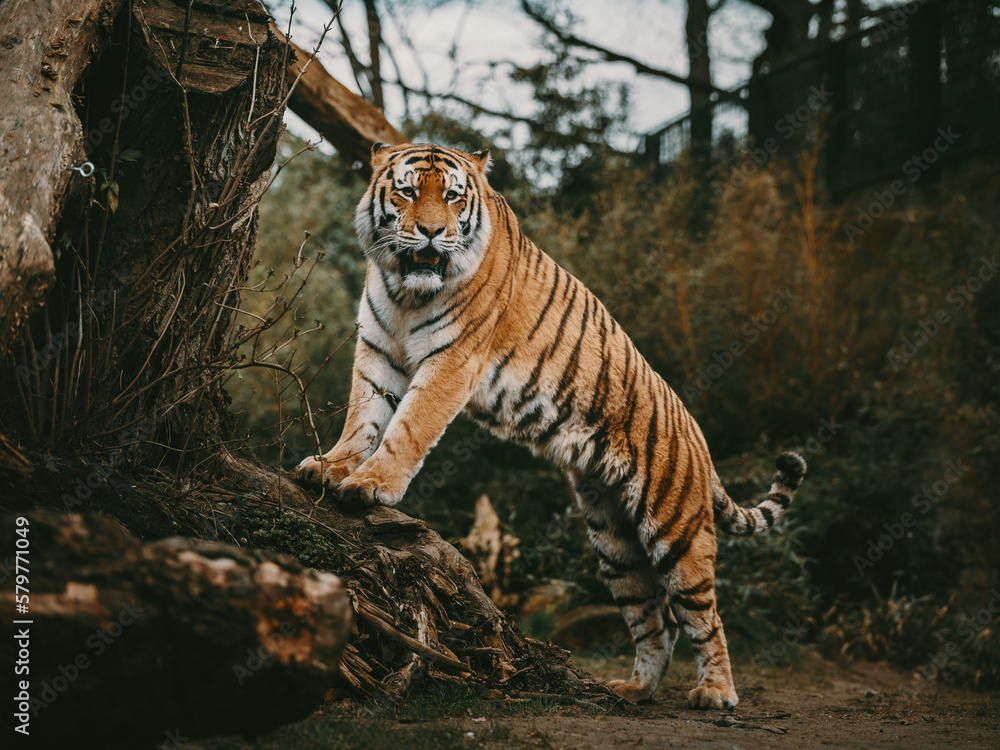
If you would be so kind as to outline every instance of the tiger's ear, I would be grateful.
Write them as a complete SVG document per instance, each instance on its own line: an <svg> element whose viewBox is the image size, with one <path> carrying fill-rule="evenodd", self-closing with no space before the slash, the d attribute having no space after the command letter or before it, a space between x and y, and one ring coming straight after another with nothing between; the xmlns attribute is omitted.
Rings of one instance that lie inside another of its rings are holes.
<svg viewBox="0 0 1000 750"><path fill-rule="evenodd" d="M389 157L392 144L381 142L377 142L373 144L371 151L371 166L373 171L377 171L385 162Z"/></svg>
<svg viewBox="0 0 1000 750"><path fill-rule="evenodd" d="M492 164L489 149L483 149L469 155L471 160L479 169L483 175L488 173Z"/></svg>

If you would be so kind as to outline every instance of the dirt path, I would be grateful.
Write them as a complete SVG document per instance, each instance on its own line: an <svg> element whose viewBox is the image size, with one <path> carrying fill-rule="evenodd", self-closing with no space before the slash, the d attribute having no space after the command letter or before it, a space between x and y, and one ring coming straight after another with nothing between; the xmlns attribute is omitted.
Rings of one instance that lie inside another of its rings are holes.
<svg viewBox="0 0 1000 750"><path fill-rule="evenodd" d="M845 668L805 650L796 664L755 674L735 663L737 688L742 703L732 712L709 712L687 709L686 696L696 679L690 658L678 660L653 703L636 707L634 715L610 715L601 708L557 705L536 701L501 701L478 698L461 689L414 696L398 713L337 700L305 721L285 727L251 742L241 738L219 738L186 746L191 750L454 750L528 748L555 750L607 750L617 748L896 748L916 750L958 747L1000 749L1000 695L935 687L919 689L910 676L881 665L859 663ZM631 658L620 657L610 660L577 660L580 666L603 679L622 675L631 668Z"/></svg>
<svg viewBox="0 0 1000 750"><path fill-rule="evenodd" d="M848 669L809 655L804 662L784 672L757 678L736 672L742 702L733 712L711 713L686 709L686 695L691 685L668 681L653 703L638 707L639 715L635 718L572 716L572 710L510 723L511 739L527 746L597 750L612 747L665 747L802 748L825 747L860 748L939 748L953 746L1000 749L1000 702L996 696L938 688L917 689L910 676L876 664L857 664Z"/></svg>

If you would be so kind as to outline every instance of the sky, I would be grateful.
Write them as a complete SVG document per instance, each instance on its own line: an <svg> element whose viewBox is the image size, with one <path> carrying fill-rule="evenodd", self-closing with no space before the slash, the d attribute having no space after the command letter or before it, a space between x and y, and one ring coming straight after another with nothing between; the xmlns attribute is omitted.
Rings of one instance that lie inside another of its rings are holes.
<svg viewBox="0 0 1000 750"><path fill-rule="evenodd" d="M490 63L507 60L526 67L545 58L541 41L546 33L521 11L520 0L379 0L384 37L399 63L401 77L410 87L423 88L425 71L429 91L456 94L491 109L509 111L525 116L532 115L530 90L507 79L502 65L491 72ZM684 36L687 0L533 0L578 36L663 69L686 76L688 64ZM637 74L629 64L599 62L588 67L585 82L627 83L631 90L627 123L612 146L623 151L635 150L642 135L686 113L690 107L687 88L663 79ZM769 14L743 0L727 0L712 17L709 32L713 83L724 90L736 87L750 78L752 60L764 49L763 32L772 22ZM323 0L298 0L292 26L292 38L301 48L311 50L333 12ZM357 88L335 24L318 56L331 75L353 90ZM363 0L344 0L343 21L357 56L367 63L367 28ZM386 86L386 118L397 127L405 116L399 87ZM319 135L289 111L285 120L292 133L315 142ZM282 30L287 28L291 0L271 0L268 4ZM745 115L729 120L721 116L716 123L740 135L745 128ZM509 123L480 115L476 126L491 134ZM433 106L448 113L468 114L467 108L437 100ZM499 144L515 148L527 135L525 126L514 126L512 142ZM905 0L867 0L871 8L900 4ZM388 59L382 59L383 78L392 79L396 73ZM836 0L835 8L842 9L848 0ZM577 22L567 27L567 12Z"/></svg>
<svg viewBox="0 0 1000 750"><path fill-rule="evenodd" d="M455 0L435 3L415 0L381 0L383 35L399 62L402 78L409 85L422 89L425 70L430 91L454 93L492 108L531 115L529 90L506 79L501 65L499 74L490 76L490 62L508 60L527 67L546 56L540 44L545 32L522 12L519 0ZM578 21L571 29L576 35L682 75L687 73L687 55L683 40L686 0L627 0L603 3L597 0L562 0L545 6L569 11ZM585 81L625 82L632 88L626 130L614 146L624 150L635 149L639 135L685 113L690 103L686 87L662 79L639 75L626 63L601 63L589 67ZM732 87L748 79L752 60L763 48L762 32L770 23L770 15L739 0L730 0L712 19L709 41L713 56L713 80L720 88ZM298 46L311 50L332 13L323 0L298 0L291 35ZM354 91L358 90L334 25L318 56L331 75ZM367 63L367 28L362 1L346 0L343 18L357 56ZM405 112L398 87L386 87L386 118L398 126ZM315 142L317 134L289 111L286 121L290 131ZM289 4L285 1L270 4L280 28L287 29ZM484 118L477 124L488 131L507 123ZM390 79L396 75L389 60L382 59L383 76ZM401 40L404 34L412 43L417 55ZM455 106L439 102L440 109Z"/></svg>

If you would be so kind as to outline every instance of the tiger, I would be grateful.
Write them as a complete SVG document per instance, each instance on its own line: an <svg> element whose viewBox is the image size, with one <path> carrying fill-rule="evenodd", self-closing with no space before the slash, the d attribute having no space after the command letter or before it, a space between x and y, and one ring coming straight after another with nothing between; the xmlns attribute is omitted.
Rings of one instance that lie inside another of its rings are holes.
<svg viewBox="0 0 1000 750"><path fill-rule="evenodd" d="M498 437L521 444L560 466L572 489L596 554L598 568L629 628L636 650L631 677L606 683L615 693L633 702L651 700L668 667L681 628L691 640L699 678L688 699L691 707L722 709L738 705L715 589L716 525L730 534L751 535L770 529L784 514L806 471L806 461L793 451L780 454L768 496L754 508L740 507L728 496L713 465L703 432L676 394L652 368L598 298L526 237L505 198L487 183L491 154L423 144L373 145L372 177L355 213L356 232L368 264L357 317L358 331L349 404L341 437L328 453L303 459L297 470L302 483L325 486L343 503L397 505L428 454L460 411Z"/></svg>

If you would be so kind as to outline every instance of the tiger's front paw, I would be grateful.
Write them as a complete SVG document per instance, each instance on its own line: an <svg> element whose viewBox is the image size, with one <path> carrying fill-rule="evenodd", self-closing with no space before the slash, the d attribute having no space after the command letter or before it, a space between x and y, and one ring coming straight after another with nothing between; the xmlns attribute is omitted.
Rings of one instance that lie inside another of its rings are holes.
<svg viewBox="0 0 1000 750"><path fill-rule="evenodd" d="M380 504L390 506L396 505L402 497L403 492L394 488L390 483L383 482L379 478L369 475L362 475L357 473L348 477L340 483L337 489L340 500L343 504L365 507L370 507Z"/></svg>
<svg viewBox="0 0 1000 750"><path fill-rule="evenodd" d="M351 468L343 462L334 462L321 457L308 457L298 465L296 477L301 483L316 486L324 485L331 489L336 489L343 480L351 474Z"/></svg>

